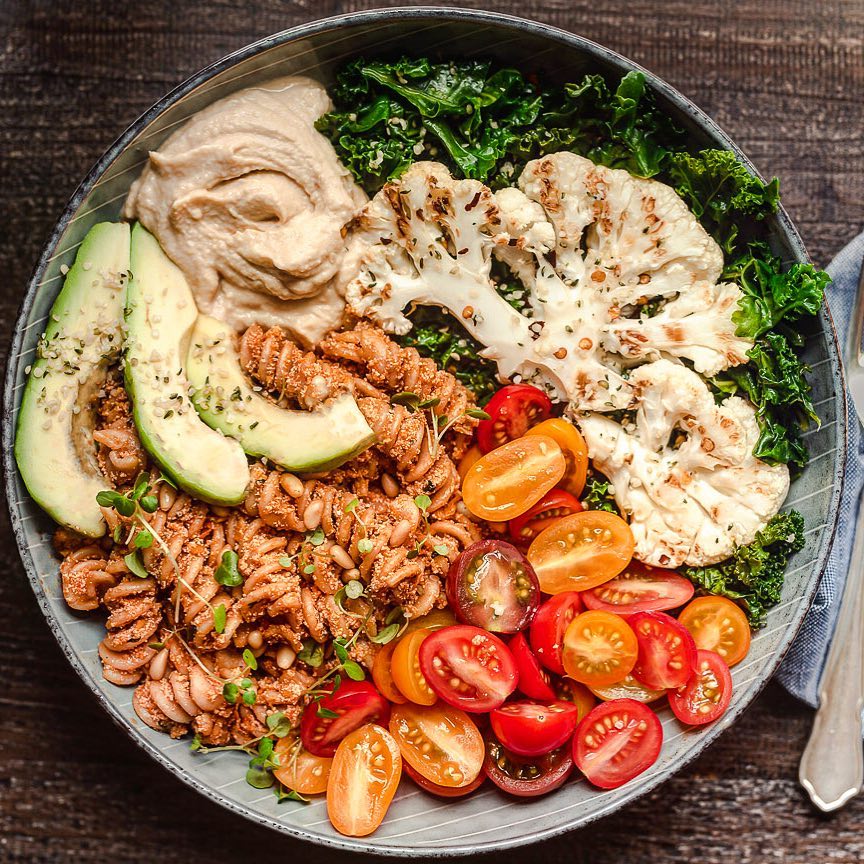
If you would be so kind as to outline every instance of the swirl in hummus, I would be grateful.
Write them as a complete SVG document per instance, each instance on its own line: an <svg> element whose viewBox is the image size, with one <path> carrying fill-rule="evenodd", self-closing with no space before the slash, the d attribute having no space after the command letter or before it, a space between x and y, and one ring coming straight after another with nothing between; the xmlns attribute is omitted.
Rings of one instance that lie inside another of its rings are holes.
<svg viewBox="0 0 864 864"><path fill-rule="evenodd" d="M329 141L314 129L314 121L331 107L323 85L306 77L286 77L234 93L197 113L156 151L131 189L123 215L141 221L185 274L200 310L243 330L253 322L284 325L302 344L312 344L339 323L344 309L340 272L347 267L346 226L367 200L338 159Z"/></svg>

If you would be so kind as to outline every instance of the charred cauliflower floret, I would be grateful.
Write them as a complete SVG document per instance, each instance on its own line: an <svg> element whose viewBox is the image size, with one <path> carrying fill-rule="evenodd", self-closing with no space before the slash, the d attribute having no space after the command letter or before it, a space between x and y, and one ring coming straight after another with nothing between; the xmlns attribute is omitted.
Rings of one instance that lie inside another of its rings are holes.
<svg viewBox="0 0 864 864"><path fill-rule="evenodd" d="M636 543L636 558L659 567L700 566L727 559L739 545L749 544L781 506L789 487L789 474L786 465L769 465L752 456L759 433L752 404L733 396L718 406L704 380L683 365L664 359L636 368L630 379L636 403L635 425L626 427L596 412L580 418L580 425L594 463L612 482L617 505L628 515Z"/></svg>
<svg viewBox="0 0 864 864"><path fill-rule="evenodd" d="M722 267L722 253L674 191L664 184L633 178L625 171L606 169L572 153L562 152L528 163L516 187L493 193L476 180L455 180L440 163L417 162L397 181L387 184L366 207L359 220L359 236L364 247L359 275L347 287L348 302L356 313L373 318L390 332L405 333L411 328L404 311L414 303L447 307L485 347L484 356L496 360L502 377L518 376L549 389L580 411L607 411L630 407L634 394L624 370L637 363L669 356L689 359L699 373L711 375L743 361L752 343L736 336L731 316L741 292L734 284L715 284ZM490 274L493 254L505 263L529 290L525 313L514 310L497 292ZM654 317L637 316L648 298L661 298L665 305Z"/></svg>

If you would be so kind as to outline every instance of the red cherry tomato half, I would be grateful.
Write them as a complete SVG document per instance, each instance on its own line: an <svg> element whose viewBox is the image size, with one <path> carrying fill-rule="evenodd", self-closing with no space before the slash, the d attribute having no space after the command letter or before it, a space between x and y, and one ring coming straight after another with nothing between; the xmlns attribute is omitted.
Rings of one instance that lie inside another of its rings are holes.
<svg viewBox="0 0 864 864"><path fill-rule="evenodd" d="M516 689L518 672L512 655L506 645L497 637L480 628L468 625L456 625L433 632L421 643L419 655L421 670L430 688L447 703L468 712L477 713L487 712L501 705Z"/></svg>
<svg viewBox="0 0 864 864"><path fill-rule="evenodd" d="M558 519L584 509L580 501L573 495L562 489L553 489L544 496L537 504L524 514L510 521L508 525L510 536L516 544L528 546L539 533Z"/></svg>
<svg viewBox="0 0 864 864"><path fill-rule="evenodd" d="M509 751L493 736L489 735L486 740L486 755L483 770L496 786L510 794L521 797L536 797L557 789L567 780L573 770L574 765L570 746L565 746L539 757L521 757Z"/></svg>
<svg viewBox="0 0 864 864"><path fill-rule="evenodd" d="M479 422L477 430L477 441L481 452L486 453L510 441L523 436L530 427L549 417L552 407L550 399L542 390L530 385L517 384L505 386L495 393L485 408L491 419Z"/></svg>
<svg viewBox="0 0 864 864"><path fill-rule="evenodd" d="M573 739L573 758L575 763L591 783L603 789L617 788L642 773L656 761L662 745L663 735L662 726L656 714L646 705L631 699L620 699L602 703L593 709L580 724Z"/></svg>
<svg viewBox="0 0 864 864"><path fill-rule="evenodd" d="M627 621L637 638L638 652L636 663L632 670L633 677L639 682L652 690L672 689L684 686L695 672L697 649L692 636L677 620L662 612L641 612L628 617Z"/></svg>
<svg viewBox="0 0 864 864"><path fill-rule="evenodd" d="M520 756L539 756L561 747L571 738L578 722L578 709L574 704L560 700L545 705L534 702L521 701L504 704L490 713L491 726L496 736L506 749Z"/></svg>
<svg viewBox="0 0 864 864"><path fill-rule="evenodd" d="M557 698L552 686L551 676L540 664L524 635L520 632L510 640L508 644L516 664L518 675L518 689L528 697L542 701L552 701Z"/></svg>
<svg viewBox="0 0 864 864"><path fill-rule="evenodd" d="M386 727L390 717L390 704L368 681L343 681L338 688L317 702L310 703L304 710L301 722L300 735L303 747L313 755L327 757L334 756L339 742L348 735L365 724L376 723Z"/></svg>
<svg viewBox="0 0 864 864"><path fill-rule="evenodd" d="M571 621L582 611L582 601L578 592L571 591L557 594L543 603L535 615L529 633L531 646L537 658L543 666L559 675L565 674L562 658L564 634Z"/></svg>
<svg viewBox="0 0 864 864"><path fill-rule="evenodd" d="M520 552L511 544L495 540L483 540L468 547L456 558L450 568L447 579L447 599L460 621L498 633L514 633L527 627L539 607L540 599L539 584L531 566Z"/></svg>
<svg viewBox="0 0 864 864"><path fill-rule="evenodd" d="M664 611L680 607L690 600L694 592L693 584L673 571L649 566L633 559L622 573L605 583L583 592L582 599L586 608L612 612L624 616L644 611Z"/></svg>
<svg viewBox="0 0 864 864"><path fill-rule="evenodd" d="M729 668L723 659L714 651L697 650L696 673L684 686L668 692L669 704L676 717L685 724L700 725L711 723L722 715L728 707L732 694L732 680Z"/></svg>
<svg viewBox="0 0 864 864"><path fill-rule="evenodd" d="M485 774L481 771L475 779L470 784L461 787L445 786L437 784L425 777L408 762L403 759L402 767L404 772L423 790L440 797L447 798L464 797L479 788L487 779Z"/></svg>

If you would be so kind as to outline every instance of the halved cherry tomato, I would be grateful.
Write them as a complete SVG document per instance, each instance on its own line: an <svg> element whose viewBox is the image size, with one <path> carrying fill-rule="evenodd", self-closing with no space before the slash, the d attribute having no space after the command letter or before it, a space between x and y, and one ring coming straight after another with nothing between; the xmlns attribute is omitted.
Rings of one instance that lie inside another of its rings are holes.
<svg viewBox="0 0 864 864"><path fill-rule="evenodd" d="M433 632L421 643L419 656L422 673L431 689L447 703L472 713L488 712L502 704L516 688L518 675L515 662L508 648L498 637L479 628L468 625L458 625Z"/></svg>
<svg viewBox="0 0 864 864"><path fill-rule="evenodd" d="M521 797L536 797L557 789L567 780L573 770L574 765L570 746L565 746L538 757L521 757L508 751L494 736L488 735L486 739L486 757L483 768L486 775L501 789L510 794Z"/></svg>
<svg viewBox="0 0 864 864"><path fill-rule="evenodd" d="M448 573L446 591L449 604L463 623L475 625L495 633L514 633L527 627L536 612L540 602L540 588L533 570L522 554L511 544L495 540L483 540L468 546L453 562Z"/></svg>
<svg viewBox="0 0 864 864"><path fill-rule="evenodd" d="M491 726L496 736L506 749L520 756L540 756L564 745L571 737L578 722L578 710L572 703L557 701L545 705L534 702L522 701L507 703L492 711L490 715Z"/></svg>
<svg viewBox="0 0 864 864"><path fill-rule="evenodd" d="M638 658L632 671L633 677L651 690L670 689L682 686L691 678L696 667L696 646L690 633L676 620L663 612L641 612L627 618L638 642Z"/></svg>
<svg viewBox="0 0 864 864"><path fill-rule="evenodd" d="M420 629L433 630L441 629L442 627L454 625L458 622L452 609L446 608L444 609L435 609L423 616L415 619L410 620L405 629L403 636Z"/></svg>
<svg viewBox="0 0 864 864"><path fill-rule="evenodd" d="M524 634L519 633L509 641L508 646L516 664L518 676L518 689L528 697L542 701L551 701L556 699L556 695L552 687L551 677L548 672L541 667Z"/></svg>
<svg viewBox="0 0 864 864"><path fill-rule="evenodd" d="M586 686L566 677L562 677L554 681L557 700L571 702L577 709L580 722L596 704L597 700L592 692Z"/></svg>
<svg viewBox="0 0 864 864"><path fill-rule="evenodd" d="M558 594L547 600L541 605L532 622L529 633L531 646L541 664L558 675L565 675L562 657L564 635L570 623L582 609L581 595L574 591L567 591Z"/></svg>
<svg viewBox="0 0 864 864"><path fill-rule="evenodd" d="M437 701L437 697L430 687L422 672L419 657L420 648L425 639L435 632L431 629L420 629L406 634L397 642L391 661L391 675L398 690L411 702L421 705L432 705Z"/></svg>
<svg viewBox="0 0 864 864"><path fill-rule="evenodd" d="M533 507L562 478L566 465L564 454L556 442L547 436L531 436L512 441L486 454L468 470L462 484L462 494L466 506L474 515L492 522L502 522L515 518Z"/></svg>
<svg viewBox="0 0 864 864"><path fill-rule="evenodd" d="M751 636L750 627L745 614L739 606L727 598L712 596L705 596L693 600L678 616L679 622L691 633L698 649L716 652L724 661L730 667L741 661L749 651Z"/></svg>
<svg viewBox="0 0 864 864"><path fill-rule="evenodd" d="M332 757L336 751L339 742L346 736L363 725L376 721L386 725L390 714L390 704L368 681L343 681L337 689L316 702L310 703L303 712L300 729L301 740L306 750L317 756Z"/></svg>
<svg viewBox="0 0 864 864"><path fill-rule="evenodd" d="M336 830L347 836L366 836L376 830L383 820L395 794L401 775L402 761L398 746L390 733L378 725L368 724L357 729L341 741L334 757L327 788L327 809L330 820Z"/></svg>
<svg viewBox="0 0 864 864"><path fill-rule="evenodd" d="M396 706L391 714L390 731L396 740L404 760L429 781L435 784L448 787L462 787L472 784L480 772L484 756L484 746L482 737L477 727L468 715L456 708L440 704L432 707L423 707L411 705Z"/></svg>
<svg viewBox="0 0 864 864"><path fill-rule="evenodd" d="M473 464L477 462L482 457L483 453L476 445L472 445L465 453L459 461L457 467L457 471L461 480L464 480L466 474Z"/></svg>
<svg viewBox="0 0 864 864"><path fill-rule="evenodd" d="M579 614L569 625L564 636L563 664L568 676L579 682L592 687L608 686L624 679L632 670L637 658L638 648L636 636L623 618L611 613L600 611L590 611Z"/></svg>
<svg viewBox="0 0 864 864"><path fill-rule="evenodd" d="M391 671L392 663L392 658L397 642L391 641L380 648L375 656L371 670L373 682L381 694L393 704L404 704L407 700L395 684Z"/></svg>
<svg viewBox="0 0 864 864"><path fill-rule="evenodd" d="M527 430L550 415L552 408L551 400L542 390L530 385L518 384L504 386L493 395L485 409L491 419L480 421L477 430L477 440L480 450L485 453L524 435Z"/></svg>
<svg viewBox="0 0 864 864"><path fill-rule="evenodd" d="M692 678L682 687L669 691L669 704L676 717L684 724L701 725L713 722L725 712L731 700L732 692L732 678L728 667L722 658L713 651L699 650L697 654L696 671Z"/></svg>
<svg viewBox="0 0 864 864"><path fill-rule="evenodd" d="M479 788L487 779L485 774L481 771L472 783L461 787L444 786L434 783L426 778L411 765L408 761L403 759L403 770L421 789L439 797L448 798L464 797Z"/></svg>
<svg viewBox="0 0 864 864"><path fill-rule="evenodd" d="M562 418L551 418L538 424L527 431L527 435L540 434L547 435L552 438L558 443L565 455L567 466L564 476L560 482L561 487L576 497L580 495L585 485L588 465L588 450L584 439L573 424Z"/></svg>
<svg viewBox="0 0 864 864"><path fill-rule="evenodd" d="M275 753L280 762L280 767L273 771L274 776L283 786L302 795L310 795L323 794L327 789L328 780L332 765L332 758L316 756L308 752L292 734L278 740L275 746Z"/></svg>
<svg viewBox="0 0 864 864"><path fill-rule="evenodd" d="M684 605L693 596L694 590L693 584L673 571L649 566L633 559L623 572L609 581L584 592L582 600L587 608L604 610L625 616L642 611L664 611Z"/></svg>
<svg viewBox="0 0 864 864"><path fill-rule="evenodd" d="M527 556L534 568L543 591L552 594L573 590L584 591L610 580L623 571L632 558L635 542L629 526L619 516L603 511L583 511L559 520L543 531L531 544Z"/></svg>
<svg viewBox="0 0 864 864"><path fill-rule="evenodd" d="M625 679L615 684L604 687L592 687L590 691L602 701L611 701L621 699L632 699L647 704L661 699L666 693L664 689L652 690L646 687L629 674Z"/></svg>
<svg viewBox="0 0 864 864"><path fill-rule="evenodd" d="M655 762L662 746L663 732L659 718L649 707L632 699L622 699L601 703L589 713L576 730L573 741L573 758L575 763L591 783L603 789L617 788L642 773Z"/></svg>
<svg viewBox="0 0 864 864"><path fill-rule="evenodd" d="M536 536L560 518L584 510L577 497L562 489L553 489L526 513L512 520L508 524L509 533L514 542L523 546L531 543Z"/></svg>

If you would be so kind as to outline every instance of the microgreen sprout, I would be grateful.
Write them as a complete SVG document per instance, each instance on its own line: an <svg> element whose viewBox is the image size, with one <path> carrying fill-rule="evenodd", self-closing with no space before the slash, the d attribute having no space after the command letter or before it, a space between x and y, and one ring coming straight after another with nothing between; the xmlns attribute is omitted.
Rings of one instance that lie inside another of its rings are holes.
<svg viewBox="0 0 864 864"><path fill-rule="evenodd" d="M434 411L441 403L440 397L434 397L423 399L417 394L409 391L404 391L393 395L390 399L391 404L404 407L409 413L422 412L428 412L427 428L429 451L433 458L437 455L438 447L445 434L464 417L480 420L486 420L491 419L488 413L478 408L469 408L452 418Z"/></svg>
<svg viewBox="0 0 864 864"><path fill-rule="evenodd" d="M220 563L214 572L214 577L217 583L226 587L235 587L240 586L243 582L243 578L238 569L238 563L239 559L237 554L234 550L228 549L223 552Z"/></svg>

